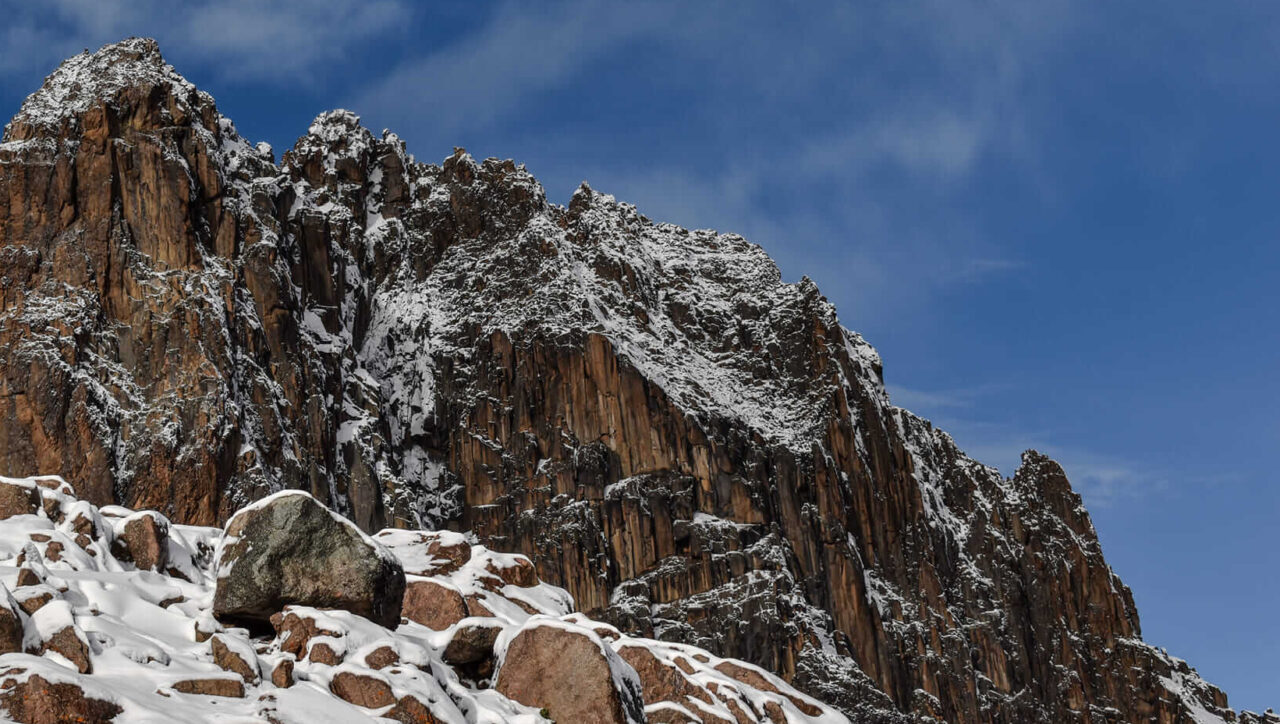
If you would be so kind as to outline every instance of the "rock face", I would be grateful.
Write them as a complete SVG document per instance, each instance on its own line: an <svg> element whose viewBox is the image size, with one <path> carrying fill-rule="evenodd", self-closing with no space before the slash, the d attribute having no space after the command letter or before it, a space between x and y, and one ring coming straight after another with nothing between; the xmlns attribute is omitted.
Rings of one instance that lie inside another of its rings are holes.
<svg viewBox="0 0 1280 724"><path fill-rule="evenodd" d="M243 141L212 101L164 64L153 41L134 39L64 62L6 127L0 153L0 468L13 474L60 473L89 501L158 509L176 524L217 524L242 505L287 487L305 490L370 531L386 526L467 530L492 548L528 555L542 579L567 587L582 609L637 634L693 644L758 664L862 721L892 721L918 715L958 722L1183 721L1232 715L1221 692L1188 674L1142 641L1133 597L1105 563L1087 513L1057 464L1031 452L1011 479L965 456L945 433L890 402L877 353L846 327L810 280L787 285L763 250L737 236L652 223L633 208L583 185L565 208L552 204L523 166L456 153L439 165L417 163L394 134L372 135L348 112L323 113L277 166L270 151ZM34 499L0 487L0 515L25 513ZM262 616L256 604L223 601L224 610Z"/></svg>
<svg viewBox="0 0 1280 724"><path fill-rule="evenodd" d="M219 553L219 571L212 613L226 620L265 624L288 604L347 610L385 626L398 626L405 589L405 577L400 563L384 548L347 521L329 511L308 494L298 491L285 491L239 511L226 526L226 542Z"/></svg>
<svg viewBox="0 0 1280 724"><path fill-rule="evenodd" d="M553 620L534 618L508 638L498 640L500 662L494 687L496 691L518 702L546 711L552 720L587 724L631 724L645 721L643 700L640 683L634 671L616 653L589 630Z"/></svg>

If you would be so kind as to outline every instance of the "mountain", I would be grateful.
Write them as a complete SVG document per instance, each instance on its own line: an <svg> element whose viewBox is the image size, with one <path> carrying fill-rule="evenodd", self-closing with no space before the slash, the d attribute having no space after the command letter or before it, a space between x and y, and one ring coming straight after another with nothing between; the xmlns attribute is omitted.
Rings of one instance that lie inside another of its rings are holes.
<svg viewBox="0 0 1280 724"><path fill-rule="evenodd" d="M890 402L875 349L843 325L812 281L787 284L763 250L738 236L657 223L584 183L566 207L554 205L522 165L455 152L440 165L418 163L391 132L376 136L345 110L322 114L277 165L270 148L244 141L210 98L165 64L153 40L132 39L66 60L6 126L0 155L0 470L15 476L60 475L89 503L154 509L181 525L218 526L240 507L282 489L304 489L370 532L386 527L460 530L488 548L529 556L543 580L567 590L581 611L635 636L691 645L761 666L857 721L1041 722L1266 721L1229 710L1226 696L1182 662L1143 642L1131 593L1107 566L1088 515L1058 464L1030 450L1011 479L965 456L947 434Z"/></svg>

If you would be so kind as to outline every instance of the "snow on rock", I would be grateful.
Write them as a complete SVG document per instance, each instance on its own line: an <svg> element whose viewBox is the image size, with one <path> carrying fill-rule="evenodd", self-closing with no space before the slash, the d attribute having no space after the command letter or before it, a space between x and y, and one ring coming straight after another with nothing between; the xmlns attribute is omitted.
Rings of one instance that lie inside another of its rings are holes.
<svg viewBox="0 0 1280 724"><path fill-rule="evenodd" d="M217 554L217 580L213 610L218 617L250 625L263 622L289 603L347 609L386 626L398 621L406 582L401 565L389 551L350 522L302 491L281 491L239 511L228 522L225 535Z"/></svg>
<svg viewBox="0 0 1280 724"><path fill-rule="evenodd" d="M846 722L845 717L809 699L766 672L689 647L632 637L573 612L573 601L564 590L525 576L527 559L472 546L458 533L386 530L370 539L423 580L452 589L478 605L470 615L437 630L406 619L392 630L348 611L291 605L273 615L271 630L254 631L221 624L211 615L220 562L214 551L225 549L226 536L220 529L169 524L166 545L169 567L141 566L131 557L119 558L117 537L134 521L162 519L152 512L93 506L77 499L59 479L0 480L39 496L32 513L20 512L0 520L0 631L9 619L21 638L21 651L12 645L0 658L0 710L18 722L45 721L60 715L87 721L148 722L252 721L297 722L437 721L452 724L542 723L545 704L525 705L494 688L516 642L552 674L572 675L563 649L542 650L527 634L531 631L567 632L596 653L607 688L618 693L622 721L639 722L666 706L706 713L708 721L732 720L750 722ZM678 658L693 668L687 689L694 701L659 702L627 660L639 648L666 663ZM37 600L39 606L24 612L22 602ZM20 581L24 569L36 579Z"/></svg>
<svg viewBox="0 0 1280 724"><path fill-rule="evenodd" d="M1114 642L1140 636L1133 597L1107 566L1087 515L1057 464L1032 454L1012 479L965 456L947 435L888 400L876 350L842 324L812 280L786 283L763 250L738 236L652 222L631 206L583 185L565 208L553 203L523 165L456 152L439 164L417 162L394 133L371 134L350 111L323 112L278 164L270 148L246 142L212 102L163 62L153 41L132 39L66 61L6 127L0 153L0 258L6 274L0 317L0 409L7 445L0 447L0 470L63 473L88 500L163 509L164 517L80 501L57 479L0 480L0 558L15 565L8 584L22 624L58 599L103 613L76 619L59 640L73 657L82 631L97 678L105 656L175 669L163 690L174 699L243 690L242 674L199 668L177 642L221 633L207 600L217 577L214 551L230 543L218 529L167 524L222 522L248 503L284 489L305 489L364 529L464 527L468 536L398 532L376 536L430 592L453 602L449 616L418 615L474 650L492 632L465 627L478 616L512 625L534 614L566 615L569 592L530 582L534 567L626 630L749 658L862 721L904 721L916 715L998 721L1135 716L1165 700L1213 710L1220 691L1183 684L1178 698L1155 675L1164 659ZM353 639L315 631L302 655L262 654L263 680L295 683L271 692L276 709L338 720L363 710L333 703L334 690L369 703L397 695L398 716L434 703L400 697L398 679L321 676L325 668L388 657L351 648ZM651 719L678 721L718 698L652 703ZM482 710L524 715L494 692L467 691ZM161 639L134 634L137 607ZM484 660L466 662L469 682L488 677ZM521 551L533 561L500 556L473 543ZM42 669L32 692L63 685ZM790 711L785 700L761 702L775 719ZM293 615L288 626L305 633L315 616ZM199 654L231 661L232 643Z"/></svg>

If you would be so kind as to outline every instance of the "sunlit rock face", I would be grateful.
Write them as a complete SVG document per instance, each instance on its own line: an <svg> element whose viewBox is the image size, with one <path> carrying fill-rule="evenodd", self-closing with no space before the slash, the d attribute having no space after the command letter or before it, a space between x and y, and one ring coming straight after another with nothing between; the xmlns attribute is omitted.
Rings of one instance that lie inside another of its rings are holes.
<svg viewBox="0 0 1280 724"><path fill-rule="evenodd" d="M373 135L344 110L322 114L277 164L269 148L247 144L205 95L164 64L153 41L134 39L64 62L7 126L0 156L0 469L11 475L60 474L88 501L156 509L181 524L220 525L239 507L284 488L304 489L365 528L446 528L470 533L491 548L529 555L542 579L567 588L581 609L632 633L696 646L758 664L861 721L936 719L959 722L1232 720L1224 694L1141 640L1133 597L1104 561L1089 516L1056 463L1031 452L1011 479L965 456L946 434L888 400L876 351L842 324L812 281L786 284L765 251L737 236L654 223L627 205L583 185L565 208L554 204L522 165L455 152L440 165L418 163L394 134Z"/></svg>

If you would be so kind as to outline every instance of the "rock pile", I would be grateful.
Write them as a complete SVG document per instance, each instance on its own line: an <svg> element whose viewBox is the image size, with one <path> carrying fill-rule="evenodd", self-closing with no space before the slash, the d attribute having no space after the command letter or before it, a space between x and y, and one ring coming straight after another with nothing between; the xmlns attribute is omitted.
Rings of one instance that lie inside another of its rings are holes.
<svg viewBox="0 0 1280 724"><path fill-rule="evenodd" d="M0 511L0 711L16 722L180 721L355 722L381 720L458 724L476 721L543 722L542 712L563 723L669 721L673 712L689 712L685 721L776 722L847 722L844 716L799 693L766 672L691 648L628 636L574 612L568 593L539 580L526 557L492 552L454 533L386 530L370 538L302 492L275 495L236 515L224 529L172 524L156 513L81 502L60 479L0 479L0 501L18 501ZM655 661L678 661L688 679L678 691L656 685L653 664L638 674L629 662L641 648ZM404 616L387 620L387 612L403 608ZM402 584L406 569L416 589ZM435 598L422 591L448 592Z"/></svg>

